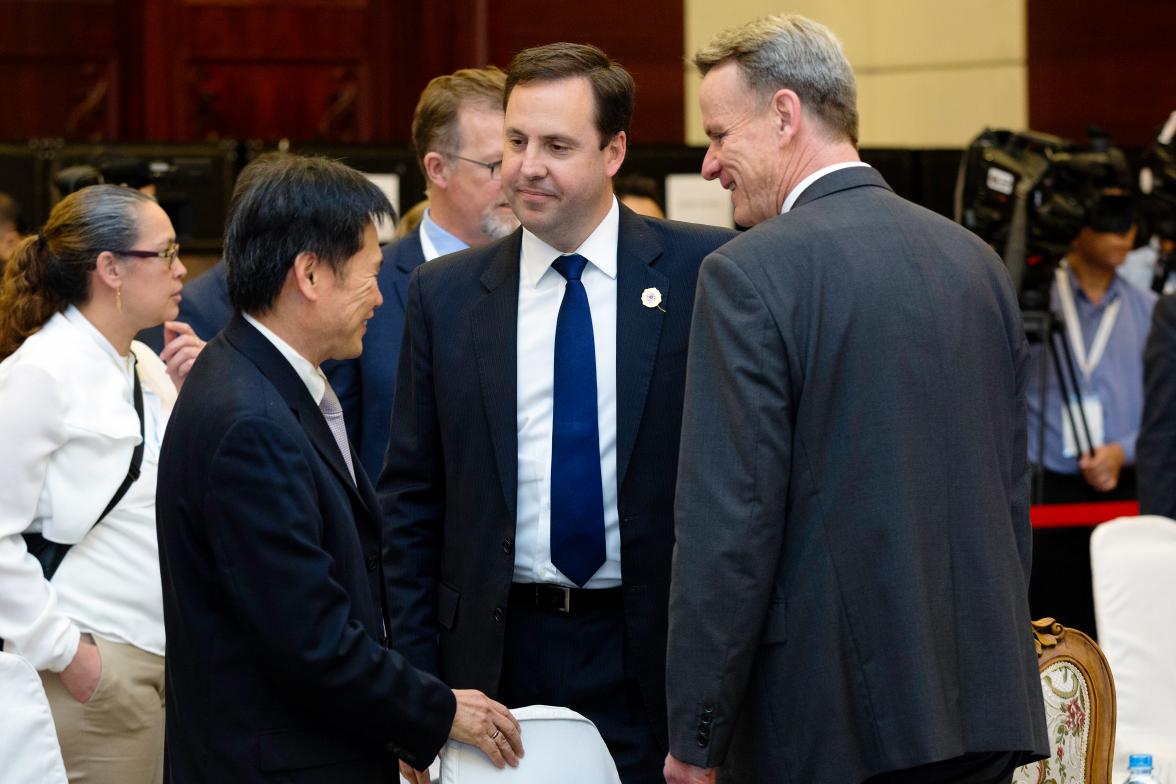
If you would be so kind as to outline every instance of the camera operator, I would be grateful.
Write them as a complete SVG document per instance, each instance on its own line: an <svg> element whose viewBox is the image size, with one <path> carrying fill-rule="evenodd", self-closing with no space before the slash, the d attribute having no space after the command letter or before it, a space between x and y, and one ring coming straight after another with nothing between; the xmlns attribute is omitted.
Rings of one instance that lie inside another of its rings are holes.
<svg viewBox="0 0 1176 784"><path fill-rule="evenodd" d="M1088 444L1079 419L1078 444L1063 405L1056 375L1051 368L1046 377L1044 455L1037 437L1042 413L1040 395L1035 394L1042 366L1039 357L1031 367L1029 406L1030 460L1044 468L1043 502L1084 502L1135 497L1134 458L1142 408L1142 356L1156 295L1130 285L1116 273L1134 244L1133 201L1123 188L1104 189L1057 271L1050 292L1051 309L1061 318L1061 340L1066 340L1074 362L1082 407L1092 443Z"/></svg>
<svg viewBox="0 0 1176 784"><path fill-rule="evenodd" d="M1051 357L1043 368L1040 343L1032 351L1028 400L1030 460L1044 471L1041 502L1075 503L1136 498L1135 447L1143 403L1143 352L1156 295L1132 285L1117 274L1135 238L1133 202L1126 188L1103 188L1056 272L1050 290L1051 310L1061 318L1060 333L1053 339L1059 352L1063 341L1069 346L1078 386L1077 399L1072 400L1074 424L1066 413ZM1029 595L1033 617L1053 616L1074 627L1095 634L1089 553L1090 528L1035 529L1033 573ZM1039 391L1044 373L1044 453L1040 439L1043 399ZM1078 413L1079 400L1087 427Z"/></svg>

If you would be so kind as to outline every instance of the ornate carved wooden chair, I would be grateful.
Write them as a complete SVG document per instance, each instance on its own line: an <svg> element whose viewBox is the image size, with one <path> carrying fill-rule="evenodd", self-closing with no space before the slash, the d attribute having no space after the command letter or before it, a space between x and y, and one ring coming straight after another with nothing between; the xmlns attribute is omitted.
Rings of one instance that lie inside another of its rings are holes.
<svg viewBox="0 0 1176 784"><path fill-rule="evenodd" d="M1113 677L1105 657L1092 639L1080 631L1062 626L1049 617L1032 623L1039 661L1048 732L1052 750L1051 758L1018 768L1013 779L1014 784L1105 784L1111 780L1116 718L1116 703Z"/></svg>

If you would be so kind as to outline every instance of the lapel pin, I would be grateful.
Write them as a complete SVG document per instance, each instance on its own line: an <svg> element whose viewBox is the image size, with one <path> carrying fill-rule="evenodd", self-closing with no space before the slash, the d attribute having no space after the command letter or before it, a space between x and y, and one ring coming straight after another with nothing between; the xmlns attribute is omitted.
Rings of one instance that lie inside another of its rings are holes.
<svg viewBox="0 0 1176 784"><path fill-rule="evenodd" d="M646 289L642 292L641 299L643 305L648 308L657 308L664 313L665 309L661 307L662 297L661 292L656 288L651 287Z"/></svg>

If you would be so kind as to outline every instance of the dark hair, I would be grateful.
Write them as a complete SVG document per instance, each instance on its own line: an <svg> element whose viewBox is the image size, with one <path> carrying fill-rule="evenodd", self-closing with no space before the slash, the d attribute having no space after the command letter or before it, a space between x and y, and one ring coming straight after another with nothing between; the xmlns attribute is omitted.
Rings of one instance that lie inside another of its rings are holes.
<svg viewBox="0 0 1176 784"><path fill-rule="evenodd" d="M436 77L429 82L420 97L414 112L411 132L413 145L421 171L427 176L422 158L431 151L457 153L463 142L458 121L459 110L464 106L485 105L495 111L500 110L503 100L505 76L499 67L490 66L476 69L461 69L451 74Z"/></svg>
<svg viewBox="0 0 1176 784"><path fill-rule="evenodd" d="M595 100L596 125L601 137L601 150L621 131L629 135L634 102L635 84L630 74L598 48L590 45L561 42L527 49L517 53L508 66L503 104L505 109L514 86L537 81L552 81L576 77L586 77L590 82Z"/></svg>
<svg viewBox="0 0 1176 784"><path fill-rule="evenodd" d="M618 199L622 199L626 196L632 196L648 198L664 210L661 189L654 178L642 174L632 173L615 177L613 181L613 191Z"/></svg>
<svg viewBox="0 0 1176 784"><path fill-rule="evenodd" d="M72 193L54 207L41 233L27 237L19 245L6 266L0 288L0 358L10 355L55 313L86 301L90 294L90 281L97 257L101 251L133 247L139 236L138 206L154 201L136 190L112 185L95 185Z"/></svg>
<svg viewBox="0 0 1176 784"><path fill-rule="evenodd" d="M263 313L272 307L299 252L313 252L338 275L347 261L361 249L365 227L381 217L394 218L394 211L383 192L359 172L339 162L320 157L277 155L260 157L241 171L230 206L224 245L226 276L230 300L236 309L248 313Z"/></svg>

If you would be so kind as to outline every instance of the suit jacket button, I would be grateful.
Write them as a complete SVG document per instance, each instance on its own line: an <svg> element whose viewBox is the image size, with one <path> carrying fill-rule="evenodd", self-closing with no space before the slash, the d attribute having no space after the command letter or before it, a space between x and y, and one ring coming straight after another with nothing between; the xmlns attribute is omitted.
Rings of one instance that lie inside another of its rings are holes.
<svg viewBox="0 0 1176 784"><path fill-rule="evenodd" d="M379 558L375 555L369 555L366 559L366 568L368 572L375 572L379 564Z"/></svg>
<svg viewBox="0 0 1176 784"><path fill-rule="evenodd" d="M505 611L500 607L496 607L493 612L493 619L497 622L501 623L505 617Z"/></svg>
<svg viewBox="0 0 1176 784"><path fill-rule="evenodd" d="M513 545L512 541L508 538L503 540L502 545L502 550L504 554L510 555L513 551Z"/></svg>
<svg viewBox="0 0 1176 784"><path fill-rule="evenodd" d="M699 747L706 747L709 742L709 736L705 735L700 732L697 737L697 743Z"/></svg>

